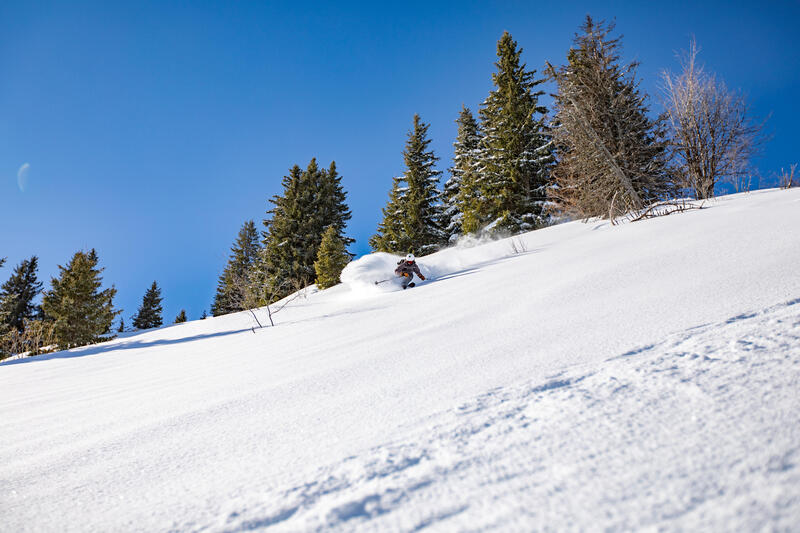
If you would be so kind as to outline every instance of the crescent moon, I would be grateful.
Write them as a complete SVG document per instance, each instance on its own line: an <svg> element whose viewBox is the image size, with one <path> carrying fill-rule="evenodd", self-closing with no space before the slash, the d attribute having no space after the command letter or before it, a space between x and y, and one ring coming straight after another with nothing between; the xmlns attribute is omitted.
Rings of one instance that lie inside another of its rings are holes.
<svg viewBox="0 0 800 533"><path fill-rule="evenodd" d="M18 186L21 192L25 192L26 185L27 185L29 169L30 169L30 164L26 162L20 167L17 173L17 180Z"/></svg>

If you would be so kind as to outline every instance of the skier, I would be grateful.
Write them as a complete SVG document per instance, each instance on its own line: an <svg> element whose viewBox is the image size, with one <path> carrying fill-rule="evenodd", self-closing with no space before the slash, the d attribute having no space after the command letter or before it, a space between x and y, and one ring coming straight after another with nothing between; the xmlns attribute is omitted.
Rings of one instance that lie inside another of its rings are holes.
<svg viewBox="0 0 800 533"><path fill-rule="evenodd" d="M415 261L415 256L410 252L406 257L399 262L397 267L394 272L397 277L402 277L402 285L403 289L410 287L414 287L413 276L416 273L423 282L426 278L422 275L418 266Z"/></svg>

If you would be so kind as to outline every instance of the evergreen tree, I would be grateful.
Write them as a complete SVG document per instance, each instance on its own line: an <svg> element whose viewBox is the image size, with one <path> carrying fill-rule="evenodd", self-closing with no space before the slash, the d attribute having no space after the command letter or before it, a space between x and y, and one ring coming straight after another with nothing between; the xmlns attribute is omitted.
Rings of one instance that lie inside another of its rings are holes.
<svg viewBox="0 0 800 533"><path fill-rule="evenodd" d="M345 266L349 263L351 257L347 252L345 243L338 235L335 226L330 226L325 232L318 252L317 259L314 265L317 277L316 282L319 289L325 289L340 283L340 275Z"/></svg>
<svg viewBox="0 0 800 533"><path fill-rule="evenodd" d="M346 237L344 233L346 226L352 215L346 203L346 193L341 183L341 178L338 173L335 162L332 161L327 171L321 174L319 190L317 194L317 206L314 210L318 214L314 234L320 233L319 242L316 246L321 245L322 239L329 227L334 226L336 233L336 237L347 246L355 242L354 239Z"/></svg>
<svg viewBox="0 0 800 533"><path fill-rule="evenodd" d="M389 200L386 207L382 210L384 217L380 223L376 234L369 239L369 244L373 250L378 251L396 252L401 253L405 250L413 250L413 244L404 230L403 219L407 197L408 188L405 184L405 176L397 176L392 178L392 187L389 194Z"/></svg>
<svg viewBox="0 0 800 533"><path fill-rule="evenodd" d="M549 167L553 161L552 144L545 130L544 117L547 109L537 102L543 91L533 91L545 79L535 79L535 71L527 71L521 60L522 50L506 31L497 43L497 72L492 75L494 87L480 109L482 137L478 157L478 179L470 180L464 196L473 200L464 204L469 209L463 216L471 222L465 230L472 231L487 224L494 231L515 233L535 229L547 224L546 197L549 180Z"/></svg>
<svg viewBox="0 0 800 533"><path fill-rule="evenodd" d="M265 229L260 273L263 279L265 303L285 297L294 288L311 283L311 276L304 259L308 255L307 246L308 231L312 225L310 221L310 186L315 180L318 169L316 161L312 160L305 172L297 164L291 169L289 175L283 178L284 191L282 196L275 195L271 200L274 206L268 213L272 218L264 220Z"/></svg>
<svg viewBox="0 0 800 533"><path fill-rule="evenodd" d="M403 154L406 170L402 176L394 178L389 201L383 211L384 219L379 226L377 234L370 239L370 245L374 250L398 253L413 251L421 256L435 251L447 240L442 225L442 206L440 202L441 193L436 189L441 172L434 169L437 159L432 150L428 150L431 140L427 138L429 126L421 121L419 115L415 113L413 127L409 134Z"/></svg>
<svg viewBox="0 0 800 533"><path fill-rule="evenodd" d="M20 332L24 330L24 322L41 316L41 308L33 303L34 298L41 292L42 284L37 278L38 258L33 255L30 259L22 261L14 270L11 276L0 288L0 332L13 328Z"/></svg>
<svg viewBox="0 0 800 533"><path fill-rule="evenodd" d="M264 220L264 235L262 259L260 264L265 290L265 299L280 298L289 293L293 280L302 279L305 273L302 267L302 251L306 229L304 217L307 213L307 206L303 205L302 189L306 181L303 170L296 164L282 180L283 195L275 195L271 200L273 207L266 213L272 217ZM316 169L315 160L312 169Z"/></svg>
<svg viewBox="0 0 800 533"><path fill-rule="evenodd" d="M117 333L121 333L125 331L125 327L124 318L120 317L120 324L117 331L119 332Z"/></svg>
<svg viewBox="0 0 800 533"><path fill-rule="evenodd" d="M202 321L208 317L208 314L206 310L204 309L200 317Z"/></svg>
<svg viewBox="0 0 800 533"><path fill-rule="evenodd" d="M312 159L304 171L296 164L283 179L284 194L270 199L274 206L267 214L272 216L265 221L264 246L261 260L258 267L265 302L270 303L314 282L316 275L314 266L325 229L333 225L339 239L348 244L354 241L343 236L344 227L351 214L345 202L346 197L334 162L327 170L319 168L316 159Z"/></svg>
<svg viewBox="0 0 800 533"><path fill-rule="evenodd" d="M143 297L143 301L139 308L137 313L133 318L133 326L137 329L149 329L159 327L163 325L162 308L161 304L162 300L161 291L155 280Z"/></svg>
<svg viewBox="0 0 800 533"><path fill-rule="evenodd" d="M252 290L252 275L255 264L259 257L261 249L259 234L253 221L249 220L244 223L231 250L231 255L227 265L219 279L217 290L211 308L212 316L218 316L244 310L243 304L247 296L242 292Z"/></svg>
<svg viewBox="0 0 800 533"><path fill-rule="evenodd" d="M568 63L557 71L551 67L551 73L558 82L554 136L558 146L558 163L554 171L557 185L554 192L562 210L583 217L608 216L612 209L618 213L641 208L652 201L667 196L672 189L671 173L668 164L664 119L651 120L648 116L647 95L640 92L635 78L637 63L619 66L620 39L609 38L614 24L596 23L588 16L574 40L574 47L568 52Z"/></svg>
<svg viewBox="0 0 800 533"><path fill-rule="evenodd" d="M187 321L187 317L185 309L182 309L176 317L174 321L175 324L183 323Z"/></svg>
<svg viewBox="0 0 800 533"><path fill-rule="evenodd" d="M44 294L42 305L45 315L55 321L54 331L60 348L65 349L108 340L113 337L109 334L115 316L122 312L113 310L113 298L116 294L116 289L112 287L101 291L102 279L100 275L104 269L97 267L99 260L94 249L89 252L76 252L65 268L59 265L60 277L51 279L52 289Z"/></svg>
<svg viewBox="0 0 800 533"><path fill-rule="evenodd" d="M468 192L475 192L477 188L476 183L477 174L476 163L481 139L478 124L469 108L463 106L456 122L458 126L457 136L454 144L454 163L450 171L451 177L445 184L443 193L444 207L444 217L443 226L449 242L453 241L460 235L464 233L464 212L473 213L472 205L475 199L467 195ZM470 219L465 222L472 232L479 229L477 222ZM462 187L465 181L469 184L466 188Z"/></svg>

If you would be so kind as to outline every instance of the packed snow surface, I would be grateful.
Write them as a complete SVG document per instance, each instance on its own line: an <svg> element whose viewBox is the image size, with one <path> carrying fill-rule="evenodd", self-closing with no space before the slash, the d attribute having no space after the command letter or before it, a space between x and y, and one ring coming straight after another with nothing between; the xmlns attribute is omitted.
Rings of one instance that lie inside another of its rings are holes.
<svg viewBox="0 0 800 533"><path fill-rule="evenodd" d="M507 240L449 249L417 261L429 280L406 292L390 279L397 257L377 253L350 264L337 288L297 295L274 318L277 326L258 329L248 312L152 330L96 346L0 364L0 531L293 531L540 530L663 529L736 531L797 529L800 517L800 189L723 197L697 210L613 227L604 221L567 223Z"/></svg>

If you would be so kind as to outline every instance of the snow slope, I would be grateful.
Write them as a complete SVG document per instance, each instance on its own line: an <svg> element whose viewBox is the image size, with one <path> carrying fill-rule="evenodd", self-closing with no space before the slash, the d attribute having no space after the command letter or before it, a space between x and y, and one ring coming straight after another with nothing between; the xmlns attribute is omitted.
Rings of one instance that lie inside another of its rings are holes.
<svg viewBox="0 0 800 533"><path fill-rule="evenodd" d="M424 273L434 279L406 292L372 278L392 267L393 257L371 255L347 267L342 285L293 300L275 316L276 327L252 331L253 320L244 313L168 327L90 347L0 364L0 531L239 531L256 529L369 531L460 530L700 529L705 530L795 529L800 517L800 189L724 197L697 211L614 227L603 222L566 224L520 236L514 254L509 240L445 251L419 260Z"/></svg>

